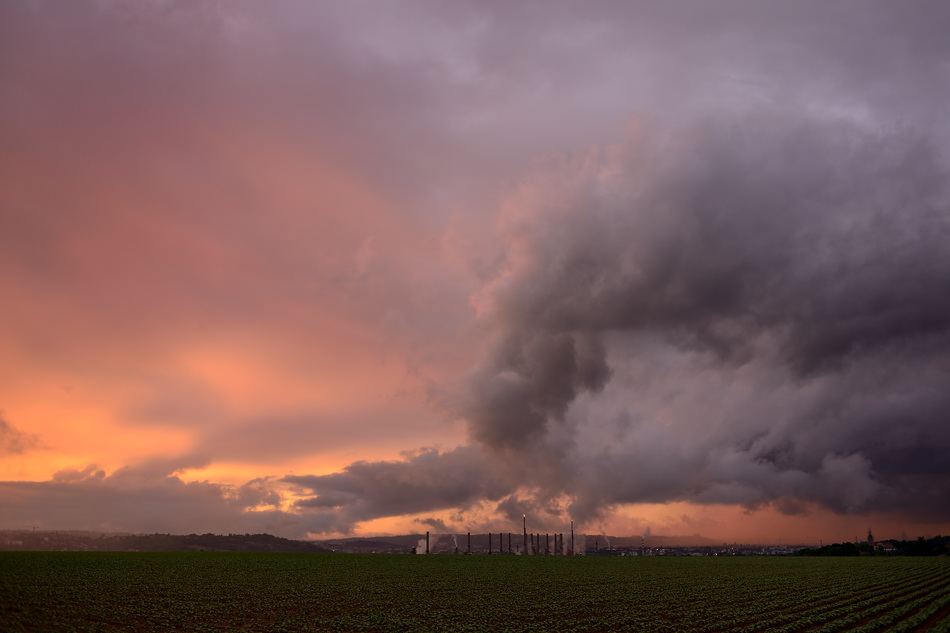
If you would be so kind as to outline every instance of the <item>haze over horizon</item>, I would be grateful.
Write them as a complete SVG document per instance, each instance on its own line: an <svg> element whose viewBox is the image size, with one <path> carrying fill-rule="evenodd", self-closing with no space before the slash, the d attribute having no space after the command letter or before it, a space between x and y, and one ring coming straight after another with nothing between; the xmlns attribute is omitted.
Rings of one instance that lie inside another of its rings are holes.
<svg viewBox="0 0 950 633"><path fill-rule="evenodd" d="M748 542L829 542L873 532L880 538L950 533L950 117L950 5L931 2L662 2L312 2L41 1L0 3L0 445L0 527L184 533L267 533L293 538L425 532L509 532L527 512L537 531L563 532L571 519L586 533L689 535Z"/></svg>

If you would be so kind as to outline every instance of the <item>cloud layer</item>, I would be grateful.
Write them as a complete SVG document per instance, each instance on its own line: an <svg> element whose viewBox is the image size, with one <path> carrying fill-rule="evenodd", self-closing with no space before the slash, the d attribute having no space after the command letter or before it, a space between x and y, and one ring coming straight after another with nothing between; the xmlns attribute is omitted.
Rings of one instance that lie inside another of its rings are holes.
<svg viewBox="0 0 950 633"><path fill-rule="evenodd" d="M15 524L204 532L344 533L392 516L429 525L498 529L528 511L545 525L606 522L627 504L715 505L790 515L883 513L920 524L946 525L950 475L946 434L950 361L950 197L946 105L950 100L950 10L936 3L698 2L498 3L409 1L397 3L133 3L120 0L0 6L0 285L12 300L0 316L1 490Z"/></svg>
<svg viewBox="0 0 950 633"><path fill-rule="evenodd" d="M415 494L415 477L448 482L460 477L469 487L448 496L465 506L490 471L515 478L499 489L529 490L536 503L567 502L559 519L597 520L618 504L675 501L775 507L785 513L800 513L816 504L839 513L893 510L918 520L946 521L948 449L944 432L950 396L944 393L950 367L950 305L942 289L950 286L948 175L931 143L912 132L875 130L849 122L806 119L785 113L756 120L721 120L670 130L642 122L619 144L541 166L508 202L501 223L507 246L505 266L478 298L497 337L486 358L469 374L458 408L490 466L474 468L453 451L423 465L411 459L381 489L362 477L358 486L327 476L319 484L355 496L332 499L345 513L371 505L379 517L397 512L371 502L378 493L392 500ZM416 511L449 507L439 488L430 488ZM372 468L360 463L346 479ZM302 505L325 506L320 497Z"/></svg>

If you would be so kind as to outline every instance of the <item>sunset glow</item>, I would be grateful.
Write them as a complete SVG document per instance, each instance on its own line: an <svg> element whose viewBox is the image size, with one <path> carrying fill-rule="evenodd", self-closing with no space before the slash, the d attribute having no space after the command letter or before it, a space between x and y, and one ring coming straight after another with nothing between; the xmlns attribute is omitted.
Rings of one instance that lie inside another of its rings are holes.
<svg viewBox="0 0 950 633"><path fill-rule="evenodd" d="M188 533L264 532L291 538L426 532L518 532L524 514L537 530L564 531L571 521L588 534L697 536L727 542L832 542L873 530L882 539L950 532L950 166L948 9L930 4L582 3L146 2L3 2L0 14L0 527Z"/></svg>

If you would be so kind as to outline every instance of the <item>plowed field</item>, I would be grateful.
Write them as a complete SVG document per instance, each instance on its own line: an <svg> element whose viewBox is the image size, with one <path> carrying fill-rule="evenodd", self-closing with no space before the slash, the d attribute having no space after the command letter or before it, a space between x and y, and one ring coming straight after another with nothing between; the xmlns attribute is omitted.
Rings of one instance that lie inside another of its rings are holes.
<svg viewBox="0 0 950 633"><path fill-rule="evenodd" d="M330 554L1 552L0 557L0 630L7 632L128 631L494 631L625 631L718 632L950 631L950 558L670 558L362 555Z"/></svg>

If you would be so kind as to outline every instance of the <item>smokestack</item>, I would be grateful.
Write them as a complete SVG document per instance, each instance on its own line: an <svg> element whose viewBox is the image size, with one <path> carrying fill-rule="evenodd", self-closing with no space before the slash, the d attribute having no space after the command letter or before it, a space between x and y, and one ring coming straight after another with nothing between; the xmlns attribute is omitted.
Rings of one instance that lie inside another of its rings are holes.
<svg viewBox="0 0 950 633"><path fill-rule="evenodd" d="M425 553L428 554L430 553L429 546L429 533L427 530L426 535L426 546Z"/></svg>
<svg viewBox="0 0 950 633"><path fill-rule="evenodd" d="M508 532L508 554L510 555L512 552L512 534Z"/></svg>
<svg viewBox="0 0 950 633"><path fill-rule="evenodd" d="M523 513L523 553L528 554L527 543L526 520L526 515Z"/></svg>
<svg viewBox="0 0 950 633"><path fill-rule="evenodd" d="M550 535L546 533L545 550L545 555L551 554L550 553Z"/></svg>
<svg viewBox="0 0 950 633"><path fill-rule="evenodd" d="M467 553L471 555L471 534L469 531L467 534Z"/></svg>
<svg viewBox="0 0 950 633"><path fill-rule="evenodd" d="M574 555L575 552L574 547L574 531L573 520L571 520L571 545L569 553L569 555Z"/></svg>

